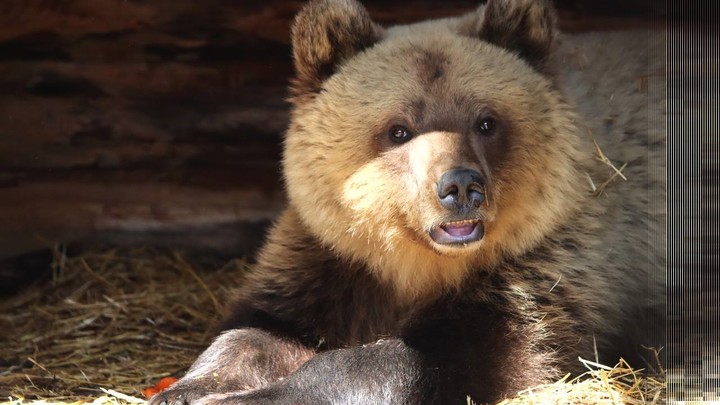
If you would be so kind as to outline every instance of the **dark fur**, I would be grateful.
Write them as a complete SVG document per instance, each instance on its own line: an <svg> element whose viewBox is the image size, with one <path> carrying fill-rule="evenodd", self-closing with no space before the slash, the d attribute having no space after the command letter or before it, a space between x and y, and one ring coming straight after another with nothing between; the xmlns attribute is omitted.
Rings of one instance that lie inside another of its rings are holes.
<svg viewBox="0 0 720 405"><path fill-rule="evenodd" d="M321 0L314 2L299 13L292 28L294 57L296 69L296 77L293 81L292 91L295 96L299 97L319 91L320 83L334 73L336 67L359 51L372 45L381 37L382 29L371 20L365 9L352 0Z"/></svg>
<svg viewBox="0 0 720 405"><path fill-rule="evenodd" d="M545 71L547 60L550 54L555 35L556 16L549 0L505 0L501 1L489 1L484 11L479 27L479 36L489 42L514 51L540 71Z"/></svg>
<svg viewBox="0 0 720 405"><path fill-rule="evenodd" d="M494 225L487 238L503 234L498 246L481 252L468 271L442 277L456 262L457 252L443 251L408 227L402 228L407 247L446 267L428 268L401 267L401 274L384 274L360 257L341 250L378 248L360 238L337 247L308 223L314 199L292 200L274 227L256 265L246 278L221 326L223 332L176 386L152 398L150 404L202 403L217 404L465 404L469 395L476 403L493 402L536 384L545 383L578 366L577 356L592 357L595 333L602 361L615 362L620 354L631 357L634 349L619 353L617 339L625 330L622 322L644 310L642 305L630 306L639 292L622 286L624 279L643 280L647 258L610 256L607 246L622 229L603 230L601 221L610 221L601 200L578 191L586 182L580 173L601 171L596 162L575 149L574 115L534 75L548 75L554 39L555 14L548 1L492 0L478 11L455 20L435 22L390 33L372 22L363 7L352 0L316 0L305 6L292 27L296 74L293 84L293 142L286 143L285 178L294 176L288 157L302 158L311 146L354 153L353 142L372 144L357 156L386 160L383 174L390 178L402 177L419 157L388 142L386 126L367 128L330 143L308 143L304 136L323 137L323 131L342 131L346 115L338 104L355 102L340 96L319 112L312 101L320 97L333 76L351 65L361 71L387 61L353 59L389 35L446 29L493 44L522 58L507 58L516 70L530 78L522 84L538 91L538 98L558 103L543 107L542 116L526 117L522 105L502 99L499 105L518 117L498 116L498 137L479 141L473 125L483 111L448 82L456 61L439 49L425 50L409 41L401 46L409 53L395 55L418 75L413 91L427 96L408 100L401 124L442 141L432 145L446 154L425 159L434 171L440 159L443 171L482 156L481 169L490 189L501 183L503 192L519 198L504 197L511 215L526 227ZM310 179L300 192L341 193L342 186L330 183L327 173L314 173L320 162L304 162L302 167ZM316 201L336 217L321 218L328 232L348 226L347 222L375 219L353 217L326 201ZM623 245L612 244L624 256L643 250L645 230L625 231ZM572 154L561 162L528 153L548 144ZM566 197L576 203L569 205L542 181L548 178L572 185ZM646 208L623 199L618 205L621 219ZM572 133L536 132L556 121ZM400 200L410 216L420 202ZM653 252L652 265L664 264L663 252ZM529 242L528 231L537 229L541 237ZM385 192L385 179L377 178L378 193ZM629 347L637 348L639 338L633 334ZM663 213L654 213L650 223L657 224ZM416 218L393 216L392 221L410 221ZM524 167L530 159L544 167ZM525 97L515 99L535 109ZM383 86L382 79L366 85ZM308 131L306 123L321 128ZM487 198L497 198L491 189Z"/></svg>
<svg viewBox="0 0 720 405"><path fill-rule="evenodd" d="M532 271L534 266L546 265L548 260L574 254L575 244L565 248L562 241L550 242L527 256L505 266L493 275L479 273L459 291L450 293L418 307L399 307L392 291L382 285L360 266L342 261L308 235L273 232L283 238L269 240L265 255L253 273L259 277L247 280L233 305L234 311L226 317L222 328L251 328L231 330L220 336L196 362L183 380L169 391L153 398L152 403L179 400L200 400L204 403L301 404L330 403L365 404L444 404L463 403L468 395L479 403L485 403L545 381L547 375L556 375L561 364L573 364L577 352L590 353L590 341L581 342L580 336L588 332L574 319L582 319L582 303L573 303L573 298L562 293L533 296L530 292L549 291L557 280L544 279ZM293 363L283 359L293 352L296 357L310 356L310 352L321 352L291 375ZM290 232L302 229L295 215L287 212L277 227ZM257 381L272 382L287 376L284 380L267 388L245 393L236 392L258 387ZM293 345L283 337L292 337L303 345ZM536 324L539 318L545 318L543 327ZM205 397L209 392L222 394Z"/></svg>

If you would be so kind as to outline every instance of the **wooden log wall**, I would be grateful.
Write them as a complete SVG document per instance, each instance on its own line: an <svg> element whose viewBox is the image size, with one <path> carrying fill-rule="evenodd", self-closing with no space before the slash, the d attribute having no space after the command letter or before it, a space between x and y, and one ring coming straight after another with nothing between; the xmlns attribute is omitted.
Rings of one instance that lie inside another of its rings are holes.
<svg viewBox="0 0 720 405"><path fill-rule="evenodd" d="M222 226L241 234L248 229L234 225L271 219L284 205L279 174L280 142L289 117L285 87L292 72L289 42L289 26L302 1L270 0L259 2L220 0L3 0L0 4L0 258L78 239L127 241L140 234L157 239L180 233L173 243L194 245L204 238L222 246L242 240L211 230ZM641 27L646 23L644 0L607 2L599 9L596 1L559 1L562 28L571 31ZM459 14L474 9L476 0L392 2L373 0L366 2L372 15L384 25ZM661 18L664 11L656 10L652 16Z"/></svg>

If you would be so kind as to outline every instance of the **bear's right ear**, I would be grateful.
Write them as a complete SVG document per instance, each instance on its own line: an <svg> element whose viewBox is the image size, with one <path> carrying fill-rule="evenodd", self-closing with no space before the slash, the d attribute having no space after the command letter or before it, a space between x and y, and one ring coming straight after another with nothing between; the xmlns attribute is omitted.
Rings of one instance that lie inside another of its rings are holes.
<svg viewBox="0 0 720 405"><path fill-rule="evenodd" d="M341 63L364 49L374 45L382 36L383 29L373 22L365 8L354 0L313 0L302 8L296 18L292 28L292 42L296 76L292 84L292 91L296 97L319 91L322 82L333 74Z"/></svg>

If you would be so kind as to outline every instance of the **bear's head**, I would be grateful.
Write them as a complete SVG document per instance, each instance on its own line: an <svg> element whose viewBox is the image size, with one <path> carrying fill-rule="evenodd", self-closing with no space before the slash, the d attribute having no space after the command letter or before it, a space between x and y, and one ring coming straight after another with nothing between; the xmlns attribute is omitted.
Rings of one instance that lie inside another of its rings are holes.
<svg viewBox="0 0 720 405"><path fill-rule="evenodd" d="M303 8L293 25L293 44L296 73L292 86L293 112L285 142L284 171L290 204L311 232L341 257L363 263L405 297L416 297L458 285L470 270L491 271L502 259L525 253L547 235L569 220L584 191L578 163L580 156L574 114L553 84L548 61L555 35L555 15L548 0L490 0L474 12L458 18L385 28L373 22L364 8L353 0L314 0Z"/></svg>

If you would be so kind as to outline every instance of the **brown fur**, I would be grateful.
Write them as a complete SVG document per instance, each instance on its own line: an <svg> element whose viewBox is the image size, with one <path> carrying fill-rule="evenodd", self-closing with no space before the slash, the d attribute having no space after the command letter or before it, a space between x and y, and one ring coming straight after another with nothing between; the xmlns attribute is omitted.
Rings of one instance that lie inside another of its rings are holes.
<svg viewBox="0 0 720 405"><path fill-rule="evenodd" d="M293 92L299 97L319 90L318 84L334 73L335 67L349 58L356 52L373 44L380 38L383 29L372 21L364 8L352 0L340 0L330 1L322 0L315 2L312 6L304 8L298 15L292 28L293 46L296 71L296 77L293 82Z"/></svg>
<svg viewBox="0 0 720 405"><path fill-rule="evenodd" d="M341 254L365 263L409 298L459 285L468 270L479 265L489 270L507 254L516 255L529 249L546 233L581 207L579 202L588 186L576 161L593 150L579 151L575 137L561 134L575 132L574 115L547 79L536 74L510 54L479 41L439 31L429 24L425 29L415 26L411 36L390 29L383 45L371 55L359 54L352 65L341 67L340 73L324 83L325 91L308 102L297 105L286 141L286 150L300 150L304 153L287 153L284 161L288 192L292 203L315 235ZM488 217L486 236L476 250L428 249L427 229L441 221L445 213L432 197L432 186L443 171L471 160L492 162L498 160L489 171L489 204L483 215ZM418 126L420 117L408 116L408 108L416 99L445 109L444 114L465 117L463 127L451 132L442 127L426 125L423 134L405 147L378 151L365 133L383 137L389 122L400 119L412 128ZM466 118L489 106L503 114L501 138L515 143L502 160L496 155L462 157L469 150L493 149L495 145L478 145L478 136L468 132L473 121ZM438 83L426 88L415 79L427 68L424 64L407 63L423 57L421 49L436 49L454 60ZM401 176L393 168L403 164L403 155L412 157L411 167ZM489 55L481 61L473 57L474 53ZM542 134L554 134L550 143ZM480 95L471 100L465 99L472 93ZM548 168L550 172L537 171L533 168ZM543 199L537 198L538 190L543 191ZM378 100L366 105L363 100Z"/></svg>
<svg viewBox="0 0 720 405"><path fill-rule="evenodd" d="M549 0L534 0L512 1L490 1L483 11L479 24L480 37L491 43L514 51L540 71L545 71L547 58L551 53L551 49L555 38L555 26L557 18Z"/></svg>
<svg viewBox="0 0 720 405"><path fill-rule="evenodd" d="M568 38L555 34L555 14L546 1L494 0L466 16L383 29L373 23L360 5L351 0L317 0L304 7L292 29L296 70L292 118L285 142L283 167L290 204L271 232L257 264L240 289L222 328L262 328L264 342L294 359L313 358L293 372L302 361L272 361L271 373L256 361L238 361L254 349L256 340L231 343L222 336L207 352L234 354L212 367L200 358L179 389L153 401L200 397L214 391L222 394L205 398L206 403L443 403L470 395L477 401L492 401L577 367L577 356L592 357L595 343L604 361L614 362L620 354L633 359L641 343L662 345L665 251L648 243L651 233L663 236L665 211L651 209L651 201L664 198L664 133L649 132L647 107L661 114L662 96L648 102L634 78L662 65L647 61L648 46L632 35ZM468 214L449 210L438 201L437 183L444 172L462 167L482 175L484 202ZM468 218L483 220L483 239L462 245L439 245L429 234L439 225ZM615 162L628 162L626 182L616 181L598 198L589 185L602 183L612 172L595 157L594 138ZM211 369L238 375L233 381L257 380L262 374L267 387L238 394L202 379ZM389 140L388 131L400 124L415 136L401 145ZM497 120L492 136L479 133L476 124L487 115ZM579 57L591 68L577 68Z"/></svg>

